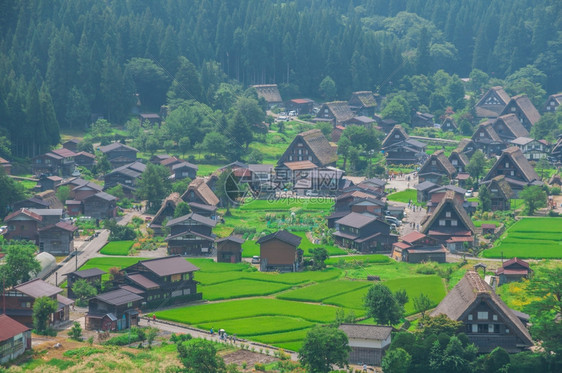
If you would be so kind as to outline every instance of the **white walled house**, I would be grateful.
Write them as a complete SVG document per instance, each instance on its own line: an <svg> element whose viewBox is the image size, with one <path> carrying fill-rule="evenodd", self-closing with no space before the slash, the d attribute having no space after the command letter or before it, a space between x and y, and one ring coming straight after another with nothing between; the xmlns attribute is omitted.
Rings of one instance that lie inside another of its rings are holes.
<svg viewBox="0 0 562 373"><path fill-rule="evenodd" d="M353 324L342 324L338 327L347 335L349 341L348 344L351 348L349 359L349 363L354 364L365 364L369 365L380 366L385 352L391 344L391 333L393 328L389 326Z"/></svg>

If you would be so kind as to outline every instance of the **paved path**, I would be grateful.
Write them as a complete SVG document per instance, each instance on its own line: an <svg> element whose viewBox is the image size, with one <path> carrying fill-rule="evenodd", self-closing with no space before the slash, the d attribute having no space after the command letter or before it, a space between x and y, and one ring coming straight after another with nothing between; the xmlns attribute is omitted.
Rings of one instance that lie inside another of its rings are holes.
<svg viewBox="0 0 562 373"><path fill-rule="evenodd" d="M162 331L179 334L190 334L195 338L201 338L221 342L216 332L212 336L209 331L199 329L185 325L179 325L179 324L166 321L157 320L148 322L149 318L142 317L139 322L139 326L149 326L158 328ZM237 342L227 342L241 348L241 344L249 345L251 350L252 346L258 353L262 348L264 353L274 357L274 351L278 351L278 348L268 345L237 338ZM290 355L292 360L297 361L298 359L298 354L294 352L284 351ZM217 329L221 326L217 324Z"/></svg>
<svg viewBox="0 0 562 373"><path fill-rule="evenodd" d="M66 280L66 274L75 271L83 265L90 259L96 257L103 246L108 242L109 230L105 229L96 230L97 236L90 241L85 241L84 244L77 249L77 255L71 258L65 263L60 268L45 279L48 282L57 286ZM125 225L131 221L134 216L140 216L141 212L136 211L126 213L118 222L117 225Z"/></svg>

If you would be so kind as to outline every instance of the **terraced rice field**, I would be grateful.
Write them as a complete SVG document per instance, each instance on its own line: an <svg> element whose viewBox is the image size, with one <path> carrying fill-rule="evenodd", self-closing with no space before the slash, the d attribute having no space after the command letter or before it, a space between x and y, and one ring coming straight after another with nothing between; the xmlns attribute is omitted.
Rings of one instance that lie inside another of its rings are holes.
<svg viewBox="0 0 562 373"><path fill-rule="evenodd" d="M525 218L520 220L510 227L507 231L495 244L493 248L484 251L483 256L489 258L498 258L502 257L509 258L516 257L524 259L562 258L562 218L555 218Z"/></svg>

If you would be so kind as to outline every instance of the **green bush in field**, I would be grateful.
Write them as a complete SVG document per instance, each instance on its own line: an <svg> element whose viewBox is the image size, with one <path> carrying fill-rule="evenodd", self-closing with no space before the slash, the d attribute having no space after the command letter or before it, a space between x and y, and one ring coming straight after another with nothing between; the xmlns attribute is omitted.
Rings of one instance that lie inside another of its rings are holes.
<svg viewBox="0 0 562 373"><path fill-rule="evenodd" d="M135 241L113 241L108 243L101 249L100 253L106 255L119 255L124 256L128 255L131 248L134 242Z"/></svg>

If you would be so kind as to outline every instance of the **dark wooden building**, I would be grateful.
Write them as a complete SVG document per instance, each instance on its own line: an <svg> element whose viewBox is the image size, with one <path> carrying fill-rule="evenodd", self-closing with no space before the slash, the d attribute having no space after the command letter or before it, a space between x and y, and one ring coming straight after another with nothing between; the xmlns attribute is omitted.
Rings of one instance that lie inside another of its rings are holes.
<svg viewBox="0 0 562 373"><path fill-rule="evenodd" d="M493 128L493 120L488 121L480 124L473 135L472 140L475 145L487 155L490 156L500 154L501 152L506 146L504 142Z"/></svg>
<svg viewBox="0 0 562 373"><path fill-rule="evenodd" d="M133 290L135 294L142 296L145 303L141 306L151 308L165 305L169 305L188 302L202 299L202 294L197 292L197 281L194 280L194 273L200 269L180 256L169 256L167 257L139 261L139 262L122 270L124 274L124 282L126 289Z"/></svg>
<svg viewBox="0 0 562 373"><path fill-rule="evenodd" d="M124 289L115 290L100 294L95 297L90 299L88 305L88 311L85 317L85 330L91 330L111 331L127 329L133 326L137 326L139 319L139 311L143 297Z"/></svg>
<svg viewBox="0 0 562 373"><path fill-rule="evenodd" d="M562 93L558 93L549 96L543 108L543 112L555 112L562 102Z"/></svg>
<svg viewBox="0 0 562 373"><path fill-rule="evenodd" d="M288 162L309 161L318 167L324 167L334 165L338 157L335 149L330 144L322 132L318 128L298 134L278 161L278 167Z"/></svg>
<svg viewBox="0 0 562 373"><path fill-rule="evenodd" d="M359 365L366 364L376 366L380 366L385 353L391 343L391 333L394 329L390 326L373 325L363 324L347 324L343 323L338 328L346 334L348 341L348 345L351 349L349 356L349 363Z"/></svg>
<svg viewBox="0 0 562 373"><path fill-rule="evenodd" d="M534 345L528 330L515 314L480 276L477 272L469 270L461 280L446 296L430 315L434 317L442 314L453 320L463 322L465 329L464 331L470 342L475 344L478 348L480 353L488 353L500 346L510 353L517 353Z"/></svg>
<svg viewBox="0 0 562 373"><path fill-rule="evenodd" d="M260 245L260 271L294 272L299 271L302 260L302 250L298 249L302 238L285 230L281 230L259 238L256 243Z"/></svg>
<svg viewBox="0 0 562 373"><path fill-rule="evenodd" d="M140 162L134 162L119 167L104 175L104 191L118 185L122 186L124 194L129 198L135 198L136 186L138 181L146 169L146 165Z"/></svg>
<svg viewBox="0 0 562 373"><path fill-rule="evenodd" d="M454 133L458 132L458 126L456 122L452 117L448 116L443 120L443 122L441 125L441 130L443 131L456 132Z"/></svg>
<svg viewBox="0 0 562 373"><path fill-rule="evenodd" d="M466 173L467 171L466 167L468 166L469 160L469 159L466 154L456 151L458 150L453 150L448 158L453 167L456 169L457 173Z"/></svg>
<svg viewBox="0 0 562 373"><path fill-rule="evenodd" d="M212 206L216 206L219 204L220 200L209 186L206 179L198 177L189 184L188 188L181 197L183 201L190 203L196 203L204 205Z"/></svg>
<svg viewBox="0 0 562 373"><path fill-rule="evenodd" d="M59 294L64 290L39 279L35 279L6 290L5 299L6 310L4 314L29 327L33 327L33 321L32 317L33 311L33 305L36 299L42 297L48 297L57 301L57 310L51 314L48 321L49 325L56 325L65 322L69 320L69 308L73 301ZM1 308L0 313L4 313Z"/></svg>
<svg viewBox="0 0 562 373"><path fill-rule="evenodd" d="M303 115L312 114L314 106L314 101L306 98L300 99L294 99L287 101L285 105L287 111L295 111L299 115Z"/></svg>
<svg viewBox="0 0 562 373"><path fill-rule="evenodd" d="M340 246L357 250L364 253L373 252L390 251L393 243L397 241L397 236L391 234L391 225L370 214L364 214L352 212L335 222L335 231L333 234L336 243Z"/></svg>
<svg viewBox="0 0 562 373"><path fill-rule="evenodd" d="M168 251L170 254L193 255L210 255L213 253L215 237L211 230L216 226L217 222L211 219L191 212L190 214L169 220L166 226L170 229L170 233L166 238L168 245Z"/></svg>
<svg viewBox="0 0 562 373"><path fill-rule="evenodd" d="M53 255L69 255L74 249L74 232L79 228L66 222L61 221L57 223L38 229L39 235L39 252L47 252Z"/></svg>
<svg viewBox="0 0 562 373"><path fill-rule="evenodd" d="M437 242L446 245L447 249L452 253L460 251L465 251L465 244L472 248L475 238L475 227L463 206L455 197L455 192L452 190L448 190L441 201L432 213L426 216L422 221L422 228L421 233L437 240Z"/></svg>
<svg viewBox="0 0 562 373"><path fill-rule="evenodd" d="M446 263L446 251L445 247L434 239L416 231L413 231L404 236L400 237L400 241L393 244L392 257L396 260L411 263L433 262L442 263Z"/></svg>
<svg viewBox="0 0 562 373"><path fill-rule="evenodd" d="M239 237L233 235L220 239L216 241L217 253L217 262L237 263L242 261L242 244L246 241Z"/></svg>
<svg viewBox="0 0 562 373"><path fill-rule="evenodd" d="M388 164L422 164L428 156L425 152L426 145L423 143L414 139L410 139L409 137L400 125L395 125L382 142L382 148Z"/></svg>
<svg viewBox="0 0 562 373"><path fill-rule="evenodd" d="M509 184L506 180L504 175L498 175L490 180L482 182L482 185L485 185L488 189L490 197L491 203L491 207L492 211L500 210L501 211L509 210L512 196L512 192L511 188Z"/></svg>
<svg viewBox="0 0 562 373"><path fill-rule="evenodd" d="M419 182L430 181L437 184L441 184L441 185L450 183L456 173L456 169L445 155L443 150L438 150L429 156L418 172L418 178Z"/></svg>
<svg viewBox="0 0 562 373"><path fill-rule="evenodd" d="M80 140L75 138L72 138L62 143L62 147L69 150L73 152L77 152L78 148L79 143L80 145Z"/></svg>
<svg viewBox="0 0 562 373"><path fill-rule="evenodd" d="M148 226L153 230L155 235L163 235L163 227L165 220L169 220L173 218L175 210L179 202L183 202L179 193L174 192L164 199L162 203L160 208Z"/></svg>
<svg viewBox="0 0 562 373"><path fill-rule="evenodd" d="M489 181L496 177L501 175L505 176L505 180L511 188L512 192L512 198L516 198L524 187L530 185L543 185L542 181L532 166L518 147L511 147L504 150L483 180L483 182Z"/></svg>
<svg viewBox="0 0 562 373"><path fill-rule="evenodd" d="M113 168L117 168L131 163L136 162L138 150L134 148L118 142L113 143L105 146L101 146L99 149L107 158Z"/></svg>
<svg viewBox="0 0 562 373"><path fill-rule="evenodd" d="M195 179L198 170L198 166L194 164L187 162L183 161L179 163L172 166L171 170L174 180L181 180L186 178Z"/></svg>
<svg viewBox="0 0 562 373"><path fill-rule="evenodd" d="M356 91L358 92L353 92L351 97L348 102L348 106L355 115L360 116L373 117L375 110L377 107L377 102L374 95L372 91Z"/></svg>
<svg viewBox="0 0 562 373"><path fill-rule="evenodd" d="M91 170L96 163L95 156L96 155L83 151L82 152L78 152L74 158L76 166L81 166Z"/></svg>
<svg viewBox="0 0 562 373"><path fill-rule="evenodd" d="M93 218L100 219L109 219L115 217L117 212L117 208L116 201L117 203L117 198L107 193L103 192L99 192L86 198L82 201L83 211L84 215L89 216Z"/></svg>
<svg viewBox="0 0 562 373"><path fill-rule="evenodd" d="M38 239L38 230L43 218L39 215L26 208L21 209L13 212L4 218L4 222L7 226L7 231L3 237L7 240L28 240L37 243Z"/></svg>
<svg viewBox="0 0 562 373"><path fill-rule="evenodd" d="M533 271L531 270L528 262L522 260L515 257L503 263L501 267L496 270L495 273L499 278L499 285L511 282L515 282L520 281L524 279L528 279Z"/></svg>
<svg viewBox="0 0 562 373"><path fill-rule="evenodd" d="M101 288L102 276L107 273L97 268L91 268L89 269L76 271L67 274L67 284L68 296L74 299L76 297L73 291L73 286L75 282L79 280L83 280L87 282L99 290Z"/></svg>
<svg viewBox="0 0 562 373"><path fill-rule="evenodd" d="M7 160L1 157L0 158L0 168L2 168L3 169L5 174L8 175L10 175L11 174L12 164Z"/></svg>
<svg viewBox="0 0 562 373"><path fill-rule="evenodd" d="M511 114L515 114L525 129L530 132L533 125L539 121L541 116L529 98L524 94L512 97L500 114L501 115Z"/></svg>
<svg viewBox="0 0 562 373"><path fill-rule="evenodd" d="M354 115L349 106L347 102L343 101L334 101L332 102L324 103L321 107L316 119L318 121L323 121L332 123L334 126L342 124L351 119Z"/></svg>
<svg viewBox="0 0 562 373"><path fill-rule="evenodd" d="M32 349L32 343L31 329L28 327L4 314L0 314L0 364L4 364L11 360L15 359L26 351Z"/></svg>
<svg viewBox="0 0 562 373"><path fill-rule="evenodd" d="M497 118L496 120L492 122L492 126L495 131L507 147L511 141L519 137L525 137L529 136L528 130L524 127L515 114L506 114Z"/></svg>
<svg viewBox="0 0 562 373"><path fill-rule="evenodd" d="M510 97L501 86L496 86L489 89L480 99L475 106L476 118L479 120L484 118L489 119L498 117L501 113L510 100Z"/></svg>

